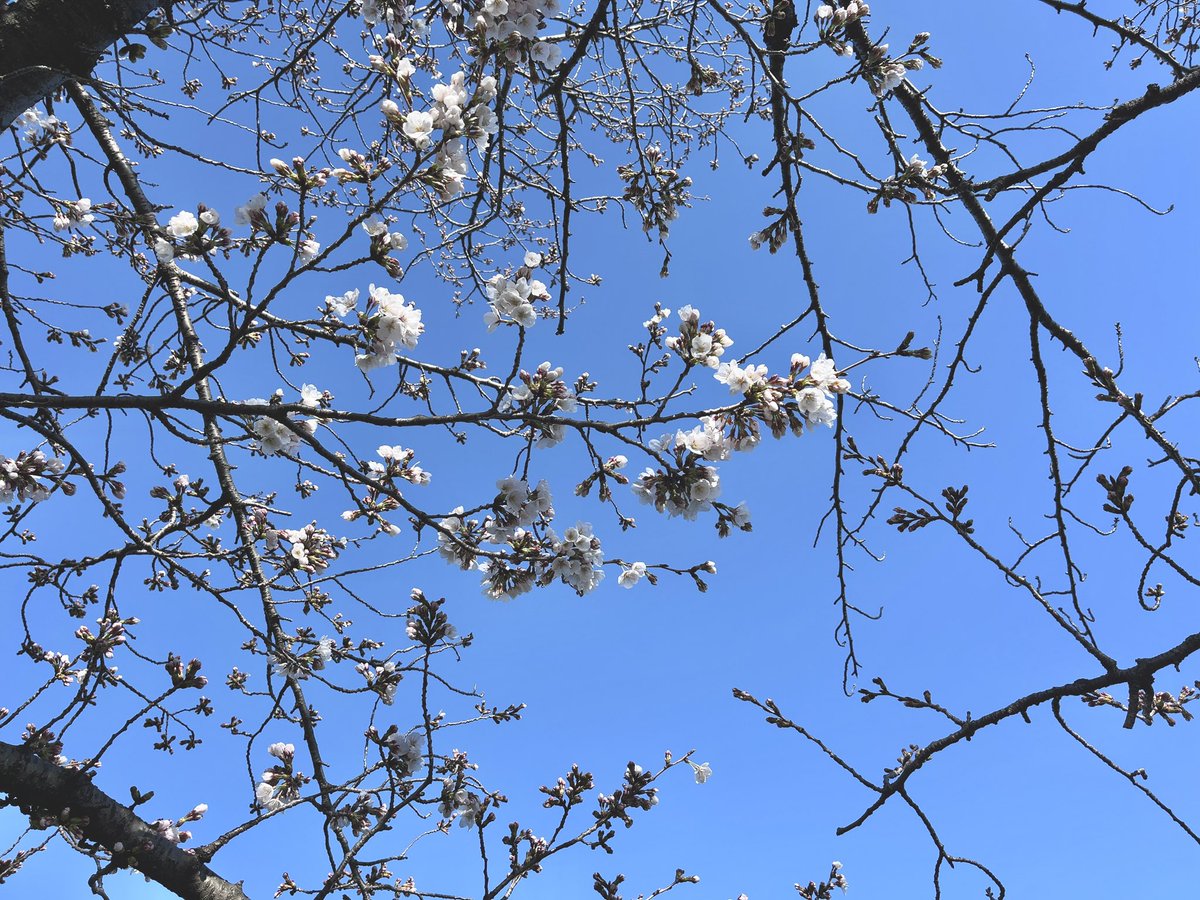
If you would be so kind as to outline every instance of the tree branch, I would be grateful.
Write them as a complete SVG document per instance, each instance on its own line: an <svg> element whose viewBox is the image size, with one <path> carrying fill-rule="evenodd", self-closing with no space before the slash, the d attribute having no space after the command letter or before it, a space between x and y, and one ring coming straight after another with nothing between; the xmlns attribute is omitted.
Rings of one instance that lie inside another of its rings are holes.
<svg viewBox="0 0 1200 900"><path fill-rule="evenodd" d="M52 93L70 77L86 77L107 49L157 7L168 5L169 0L27 0L0 7L0 128L6 128L25 110Z"/></svg>
<svg viewBox="0 0 1200 900"><path fill-rule="evenodd" d="M168 840L131 810L98 789L85 774L43 760L27 748L0 742L0 794L27 813L44 810L54 815L69 807L71 819L81 822L77 829L84 837L112 851L120 843L128 863L180 897L190 900L248 900L242 888L219 877L197 858Z"/></svg>

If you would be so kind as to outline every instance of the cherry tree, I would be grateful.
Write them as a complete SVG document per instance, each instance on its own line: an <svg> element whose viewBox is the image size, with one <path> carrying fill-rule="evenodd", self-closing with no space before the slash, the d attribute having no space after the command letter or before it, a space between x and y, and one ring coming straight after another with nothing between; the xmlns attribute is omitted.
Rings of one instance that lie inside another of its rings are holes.
<svg viewBox="0 0 1200 900"><path fill-rule="evenodd" d="M832 591L846 694L927 714L942 730L900 750L882 747L883 776L864 773L832 734L819 734L730 672L733 695L819 751L806 765L833 765L874 797L839 829L853 831L886 806L904 806L929 839L938 894L950 868L981 872L989 896L1004 896L1003 873L957 850L918 800L921 771L984 729L1045 714L1089 756L1119 774L1195 842L1200 838L1144 776L1084 735L1074 719L1115 714L1125 729L1186 721L1197 684L1175 678L1200 648L1200 633L1184 630L1135 648L1102 639L1105 610L1132 604L1150 614L1200 581L1183 545L1200 491L1200 464L1185 443L1196 389L1156 395L1126 377L1119 329L1102 347L1047 299L1022 256L1029 235L1056 228L1053 205L1076 191L1113 191L1148 215L1160 212L1128 190L1086 182L1084 166L1127 130L1200 87L1197 12L1184 0L1025 3L1042 27L1094 44L1121 97L1108 105L1028 102L1029 83L1006 108L955 111L940 105L937 22L918 32L889 4L490 0L152 3L19 0L0 11L0 119L7 130L0 168L0 295L5 319L0 474L7 661L0 700L0 802L22 827L0 857L0 882L32 878L41 859L74 852L94 865L87 887L101 897L117 872L134 870L184 898L466 896L404 873L411 853L459 828L472 832L478 897L507 897L563 854L614 853L679 773L704 784L713 769L690 751L630 763L607 779L575 766L544 784L539 823L511 821L503 788L461 748L477 727L520 719L522 703L496 704L457 672L477 638L456 628L455 603L515 600L542 588L602 598L608 590L652 591L666 579L708 590L725 544L684 559L640 536L656 521L754 546L751 517L735 486L760 444L784 441L804 478L827 462L829 503L805 536L837 564ZM1080 658L1074 676L969 712L873 675L854 637L878 615L856 586L857 567L883 561L880 542L912 554L933 530L1039 611L1044 627ZM606 293L604 272L622 253L596 239L595 222L618 219L632 246L652 245L670 298L674 223L723 186L721 163L755 173L769 199L760 218L730 225L763 266L789 267L800 291L776 303L780 326L755 333L729 304ZM990 308L1021 309L1025 344L1014 353L1035 383L1044 510L977 509L968 485L946 485L921 455L930 442L978 459L990 439L962 409ZM816 184L898 225L912 249L895 291L915 309L953 297L957 312L881 342L822 287L811 231L823 227L807 193ZM153 786L196 777L190 758L217 751L245 807L162 810ZM294 854L266 873L225 869L226 847L259 843L284 820ZM1128 586L1094 588L1080 563L1095 543L1127 560ZM928 255L945 242L972 266L951 291L938 287ZM148 761L128 803L102 764L133 751ZM802 898L828 898L848 881L836 862L815 880L794 885ZM185 634L172 604L202 611L206 636ZM623 879L596 874L592 889L615 900ZM699 880L678 868L652 896ZM596 350L590 362L569 338L583 328Z"/></svg>

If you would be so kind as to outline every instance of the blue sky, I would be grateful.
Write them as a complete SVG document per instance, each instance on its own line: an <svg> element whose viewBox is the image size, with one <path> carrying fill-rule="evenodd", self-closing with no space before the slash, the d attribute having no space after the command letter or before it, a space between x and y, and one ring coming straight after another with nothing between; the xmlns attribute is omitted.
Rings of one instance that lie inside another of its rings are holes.
<svg viewBox="0 0 1200 900"><path fill-rule="evenodd" d="M678 866L703 878L689 895L714 900L784 896L841 860L855 897L927 897L935 850L909 811L894 803L846 838L833 831L858 816L872 797L795 735L773 729L729 693L734 686L777 700L786 712L874 778L908 742L928 742L946 729L920 712L847 698L842 691L833 562L828 542L812 547L815 528L828 503L832 443L824 432L768 444L723 466L724 499L748 501L755 531L718 542L709 523L667 522L627 503L640 525L631 536L592 511L611 554L689 564L713 558L720 569L702 596L681 579L620 591L613 574L584 600L560 585L501 605L480 595L474 579L427 558L373 579L369 590L402 602L413 584L447 598L451 619L478 638L453 671L456 682L485 688L490 703L526 702L522 722L478 725L445 740L470 751L486 783L510 797L507 814L538 830L549 821L536 791L576 763L595 772L602 791L615 787L627 759L654 765L667 748L711 763L715 775L702 786L680 771L663 783L661 806L616 840L616 857L580 852L552 862L518 891L530 900L588 895L592 871L626 873L629 896L667 883ZM1042 709L1029 725L1011 722L937 758L910 782L952 853L979 859L998 873L1014 896L1121 896L1184 895L1192 883L1193 845L1141 797L1071 743ZM1114 322L1121 322L1128 365L1123 382L1150 398L1196 389L1197 292L1185 268L1200 224L1200 196L1188 165L1198 131L1187 101L1147 116L1100 151L1087 168L1088 183L1116 185L1173 212L1158 218L1112 192L1075 192L1055 206L1060 235L1039 222L1020 252L1055 314L1089 343L1115 356ZM869 534L884 563L853 557L852 596L883 619L855 624L864 685L875 674L906 694L928 689L950 709L985 712L1035 688L1094 673L1089 661L1024 598L933 527L907 536L878 525ZM659 281L660 252L609 216L581 225L576 245L604 277L561 339L541 324L531 332L530 363L545 358L617 385L635 375L624 350L657 299L673 309L691 302L748 350L806 303L796 260L752 253L745 238L760 225L772 182L726 158L719 172L695 171L698 201L672 231L672 278ZM1107 42L1036 4L968 5L925 2L875 12L894 27L893 46L926 29L945 68L916 78L941 109L1006 107L1036 62L1028 103L1101 102L1132 94L1160 73L1102 70ZM991 305L969 361L980 373L964 380L948 409L997 446L965 453L928 437L919 442L905 470L927 492L968 482L979 534L1012 552L1008 521L1036 534L1049 505L1023 305L1006 287ZM951 284L976 266L979 250L954 246L925 223L923 257L940 296L930 304L908 255L903 209L867 216L862 198L810 176L801 195L809 245L837 331L860 343L894 344L910 329L927 343L941 321L954 337L976 296ZM238 749L213 727L200 750L176 758L172 780L142 784L148 742L136 733L105 767L100 782L118 797L133 782L158 790L150 815L178 815L202 800L216 823L240 817L249 799ZM1160 649L1196 626L1180 590L1152 617L1136 608L1136 560L1098 539L1081 543L1080 557L1103 646L1124 662ZM1119 714L1067 704L1071 721L1127 767L1146 767L1153 787L1183 815L1200 812L1188 773L1196 744L1189 725L1122 731ZM132 597L158 626L144 638L154 651L201 655L213 677L228 669L227 624L183 594ZM281 871L320 877L323 861L293 852L298 834L283 823L268 838L223 850L213 867L258 897L272 894ZM418 455L434 473L429 503L454 505L456 492L482 493L501 474L486 442L457 452L448 441L421 435ZM425 311L429 356L453 361L461 347L479 346L497 360L511 345L511 333L485 334L478 305L458 317L421 282L404 292ZM419 887L473 891L470 836L456 828L447 838L422 842L410 863ZM1098 419L1076 365L1046 343L1058 396L1056 425L1081 445L1096 435ZM56 851L14 880L15 896L86 896L84 860ZM206 201L226 214L256 188L231 180L219 186L163 183L154 196L181 209ZM569 486L582 475L576 446L538 455L536 464L555 485L561 520L574 520ZM813 109L842 133L870 141L865 98L841 93ZM905 402L929 372L918 360L866 369L873 389ZM862 412L849 425L862 445L885 453L903 432ZM71 546L72 506L45 511L44 546ZM984 881L967 870L947 877L947 897L981 896ZM129 877L112 881L112 897L156 898L165 892ZM764 359L782 367L792 351L817 352L806 333L797 332ZM58 290L94 283L105 262L65 270ZM340 499L319 497L297 508L297 518L337 515ZM346 374L321 371L321 387L353 389ZM1150 452L1128 437L1116 449L1137 463ZM1152 851L1153 863L1133 863L1129 836ZM28 674L9 657L0 674L19 685ZM1101 493L1088 478L1081 489L1098 517ZM861 477L849 466L850 491L862 502ZM293 301L308 309L333 285ZM974 236L962 212L951 218L960 234ZM263 381L245 393L265 397L276 385ZM285 466L246 466L266 479ZM0 814L0 845L16 817ZM990 175L998 161L981 157L978 172ZM219 721L224 688L212 677ZM379 279L366 273L340 290ZM4 429L5 453L20 437ZM1038 571L1059 574L1049 557ZM201 822L198 841L216 833ZM701 384L715 402L720 386Z"/></svg>

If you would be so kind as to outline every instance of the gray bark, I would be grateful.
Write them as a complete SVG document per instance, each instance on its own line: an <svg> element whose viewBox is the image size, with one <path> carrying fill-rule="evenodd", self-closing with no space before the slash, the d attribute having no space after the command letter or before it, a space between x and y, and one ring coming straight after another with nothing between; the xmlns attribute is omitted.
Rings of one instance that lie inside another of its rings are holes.
<svg viewBox="0 0 1200 900"><path fill-rule="evenodd" d="M24 111L57 90L67 78L86 78L107 49L156 8L164 5L164 0L19 0L14 4L0 3L0 129L6 128Z"/></svg>
<svg viewBox="0 0 1200 900"><path fill-rule="evenodd" d="M42 811L54 816L69 807L71 817L85 820L79 830L87 839L111 850L118 842L123 845L125 854L135 853L136 869L180 897L190 900L249 900L239 884L233 884L219 877L198 858L165 838L131 810L97 788L88 775L47 762L26 748L0 742L0 797L28 813Z"/></svg>

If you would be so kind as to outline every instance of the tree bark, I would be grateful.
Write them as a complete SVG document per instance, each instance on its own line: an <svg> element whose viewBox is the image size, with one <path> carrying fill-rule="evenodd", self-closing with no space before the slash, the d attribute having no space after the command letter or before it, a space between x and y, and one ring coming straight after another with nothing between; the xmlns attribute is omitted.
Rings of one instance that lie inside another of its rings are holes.
<svg viewBox="0 0 1200 900"><path fill-rule="evenodd" d="M239 884L233 884L219 877L198 858L164 837L131 810L97 788L87 775L43 760L27 748L0 742L0 796L27 812L43 812L54 817L69 808L71 818L83 821L78 830L88 839L112 851L119 842L124 847L122 853L135 859L134 868L185 900L249 900Z"/></svg>
<svg viewBox="0 0 1200 900"><path fill-rule="evenodd" d="M0 3L0 129L6 128L25 110L52 93L69 77L86 78L106 50L156 8L167 4L171 0L18 0L14 4Z"/></svg>

